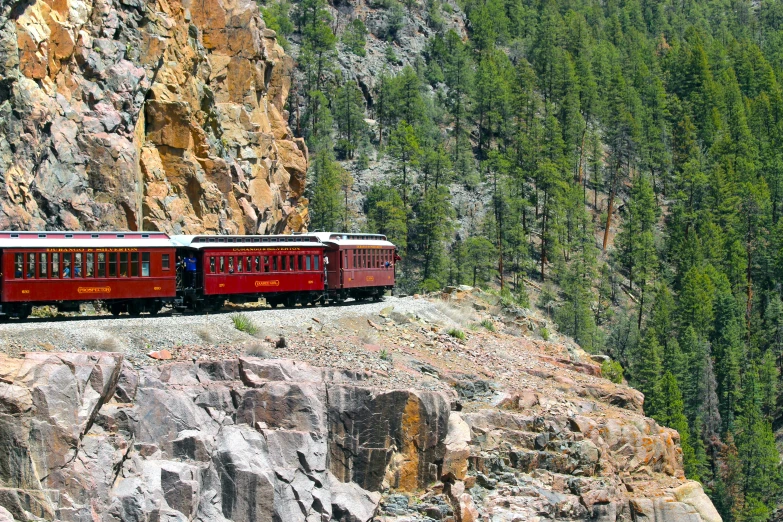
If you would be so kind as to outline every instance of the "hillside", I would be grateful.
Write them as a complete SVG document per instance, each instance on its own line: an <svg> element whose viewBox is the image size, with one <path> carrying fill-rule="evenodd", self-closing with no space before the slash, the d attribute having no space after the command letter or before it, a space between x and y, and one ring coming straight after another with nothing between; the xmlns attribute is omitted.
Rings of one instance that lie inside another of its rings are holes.
<svg viewBox="0 0 783 522"><path fill-rule="evenodd" d="M548 322L532 313L503 309L492 295L465 288L436 299L392 298L383 303L289 310L248 309L242 312L260 330L252 335L234 329L229 314L128 319L89 318L41 319L0 326L0 338L10 355L0 355L0 505L18 520L180 520L396 522L509 520L626 520L717 522L721 520L699 484L685 479L678 433L642 416L642 394L604 378L596 361L553 331L548 342L538 337ZM154 349L171 351L171 359L157 362L145 353Z"/></svg>
<svg viewBox="0 0 783 522"><path fill-rule="evenodd" d="M783 485L776 442L783 424L781 375L783 346L781 183L782 98L780 84L783 5L779 1L745 2L536 2L517 0L283 2L270 0L262 6L265 18L280 32L297 64L289 122L306 138L313 160L309 169L312 228L367 229L389 235L403 250L403 292L431 291L447 285L477 285L499 291L505 301L544 309L558 326L589 352L609 354L623 365L628 381L646 394L645 413L682 434L686 474L702 481L726 521L765 520L779 507Z"/></svg>

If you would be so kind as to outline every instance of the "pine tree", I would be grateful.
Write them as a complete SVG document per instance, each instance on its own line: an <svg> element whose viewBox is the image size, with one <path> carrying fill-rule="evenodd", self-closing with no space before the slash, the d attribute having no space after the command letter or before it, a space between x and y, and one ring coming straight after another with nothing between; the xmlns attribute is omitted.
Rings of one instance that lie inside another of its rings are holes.
<svg viewBox="0 0 783 522"><path fill-rule="evenodd" d="M742 510L742 520L764 521L768 519L783 489L783 484L781 480L780 457L777 450L771 424L762 415L756 365L751 365L747 372L743 389L742 414L737 421L737 429L736 440L738 457L741 463L743 480L741 486L745 504Z"/></svg>
<svg viewBox="0 0 783 522"><path fill-rule="evenodd" d="M407 249L407 238L408 234L406 210L403 201L396 189L383 185L376 184L371 187L367 197L366 206L366 213L368 221L368 227L370 231L386 235L388 240L395 244L401 253L405 253Z"/></svg>
<svg viewBox="0 0 783 522"><path fill-rule="evenodd" d="M495 247L489 240L484 237L470 237L465 242L465 262L468 273L471 279L472 287L480 283L485 284L489 281L493 274L495 265L496 255Z"/></svg>
<svg viewBox="0 0 783 522"><path fill-rule="evenodd" d="M652 416L658 423L679 431L681 447L683 452L683 462L686 472L689 476L696 472L698 464L694 450L690 442L691 438L687 419L684 414L684 406L680 390L676 379L671 372L666 371L663 375L660 385L660 405L658 411Z"/></svg>
<svg viewBox="0 0 783 522"><path fill-rule="evenodd" d="M339 138L336 146L342 157L353 158L360 141L367 132L367 125L364 120L364 97L355 82L347 82L336 90L334 104L335 109L334 114L337 125Z"/></svg>
<svg viewBox="0 0 783 522"><path fill-rule="evenodd" d="M402 196L403 204L407 207L408 203L409 183L409 173L416 168L419 164L421 152L420 146L414 128L403 119L394 130L391 135L390 139L389 152L400 164L402 174L398 184Z"/></svg>
<svg viewBox="0 0 783 522"><path fill-rule="evenodd" d="M633 370L633 383L645 396L645 414L654 418L663 410L662 383L661 379L663 372L661 357L661 349L653 332L648 330L639 344L635 358L637 362Z"/></svg>

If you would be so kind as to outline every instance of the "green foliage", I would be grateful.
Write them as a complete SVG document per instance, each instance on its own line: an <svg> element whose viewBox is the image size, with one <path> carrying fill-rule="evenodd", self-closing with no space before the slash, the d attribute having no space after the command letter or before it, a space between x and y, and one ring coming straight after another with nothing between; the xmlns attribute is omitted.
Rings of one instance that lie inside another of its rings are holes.
<svg viewBox="0 0 783 522"><path fill-rule="evenodd" d="M408 290L433 289L448 283L501 287L504 302L527 302L525 288L542 288L537 303L562 330L587 349L605 351L624 368L629 381L645 393L645 412L680 431L687 476L702 480L727 522L761 520L776 504L783 490L772 461L769 424L783 417L780 368L783 357L783 151L783 98L777 76L783 71L783 31L776 3L725 5L714 0L694 4L521 2L497 0L461 0L469 37L442 28L449 3L373 0L370 7L386 9L373 31L387 41L386 58L396 73L386 70L377 76L370 106L356 84L340 77L334 66L334 33L325 0L297 0L292 10L274 3L264 7L268 25L284 36L287 12L302 42L297 79L287 108L312 153L308 187L315 223L356 229L345 207L348 182L341 181L337 161L355 159L358 169L368 169L370 156L394 165L390 176L372 183L363 204L369 230L384 233L401 248L400 279ZM411 12L422 15L433 32L420 56L399 45ZM341 43L348 52L361 55L366 45L366 28L355 19L344 30ZM371 136L364 118L375 120Z"/></svg>
<svg viewBox="0 0 783 522"><path fill-rule="evenodd" d="M421 286L421 292L426 293L436 292L441 290L442 286L437 280L430 278L422 281Z"/></svg>
<svg viewBox="0 0 783 522"><path fill-rule="evenodd" d="M544 341L548 341L550 338L550 334L548 329L542 326L539 330L539 334Z"/></svg>
<svg viewBox="0 0 783 522"><path fill-rule="evenodd" d="M622 383L624 378L624 374L622 366L619 362L611 360L605 360L601 366L602 375L606 378L613 382L618 384Z"/></svg>
<svg viewBox="0 0 783 522"><path fill-rule="evenodd" d="M379 353L379 358L384 361L391 362L393 357L391 353L389 352L384 348L382 348Z"/></svg>
<svg viewBox="0 0 783 522"><path fill-rule="evenodd" d="M461 330L456 328L452 328L447 331L448 335L457 339L461 340L465 340L466 338L465 332Z"/></svg>
<svg viewBox="0 0 783 522"><path fill-rule="evenodd" d="M384 50L384 56L386 60L389 64L397 64L399 60L394 49L392 45L387 45Z"/></svg>
<svg viewBox="0 0 783 522"><path fill-rule="evenodd" d="M401 197L395 188L384 185L373 185L370 189L366 201L366 212L368 223L368 227L371 232L384 234L392 242L397 246L400 251L405 252L407 248L407 224L405 208Z"/></svg>
<svg viewBox="0 0 783 522"><path fill-rule="evenodd" d="M485 319L481 321L481 325L487 330L493 332L497 331L496 330L494 323L494 322L489 319Z"/></svg>
<svg viewBox="0 0 783 522"><path fill-rule="evenodd" d="M291 3L286 0L273 2L267 7L261 7L261 12L266 26L272 30L276 31L278 40L282 47L287 50L289 49L289 44L286 37L293 33L294 27L290 17Z"/></svg>
<svg viewBox="0 0 783 522"><path fill-rule="evenodd" d="M358 56L363 57L366 55L366 37L368 32L364 23L361 19L355 18L348 24L342 37L342 42L350 52Z"/></svg>
<svg viewBox="0 0 783 522"><path fill-rule="evenodd" d="M231 319L236 329L242 332L244 332L250 335L254 335L258 332L258 328L252 320L252 319L245 314L240 313L236 313L231 315Z"/></svg>

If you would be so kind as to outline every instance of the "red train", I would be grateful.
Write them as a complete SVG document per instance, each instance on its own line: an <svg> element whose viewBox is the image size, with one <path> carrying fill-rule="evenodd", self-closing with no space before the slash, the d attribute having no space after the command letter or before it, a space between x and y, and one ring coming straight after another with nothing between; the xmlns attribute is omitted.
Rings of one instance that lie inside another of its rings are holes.
<svg viewBox="0 0 783 522"><path fill-rule="evenodd" d="M0 232L0 318L29 316L33 306L53 305L62 311L76 311L81 303L101 300L115 316L125 312L135 316L143 312L156 315L164 305L197 311L221 309L227 300L234 303L257 301L262 296L271 307L322 304L348 299L381 298L385 291L393 288L395 280L396 247L382 235L329 233L264 236L170 236L157 232Z"/></svg>

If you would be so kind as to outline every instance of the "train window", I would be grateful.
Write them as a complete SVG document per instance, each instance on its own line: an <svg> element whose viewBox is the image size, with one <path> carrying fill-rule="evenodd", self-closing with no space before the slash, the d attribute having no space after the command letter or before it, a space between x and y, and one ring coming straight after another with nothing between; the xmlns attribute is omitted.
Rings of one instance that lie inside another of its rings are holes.
<svg viewBox="0 0 783 522"><path fill-rule="evenodd" d="M305 258L305 270L311 270L311 257L310 255L306 255Z"/></svg>
<svg viewBox="0 0 783 522"><path fill-rule="evenodd" d="M165 270L169 270L170 268L170 254L162 254L162 269Z"/></svg>
<svg viewBox="0 0 783 522"><path fill-rule="evenodd" d="M14 278L23 278L24 273L23 270L24 256L20 252L15 255L15 259Z"/></svg>
<svg viewBox="0 0 783 522"><path fill-rule="evenodd" d="M135 252L130 255L131 259L130 260L130 277L138 277L139 256L137 252Z"/></svg>
<svg viewBox="0 0 783 522"><path fill-rule="evenodd" d="M47 257L48 257L46 253L39 253L39 278L46 278L48 273L48 261Z"/></svg>
<svg viewBox="0 0 783 522"><path fill-rule="evenodd" d="M296 257L295 255L291 255L290 257L289 255L289 267L288 267L290 271L293 271L297 269L296 266Z"/></svg>
<svg viewBox="0 0 783 522"><path fill-rule="evenodd" d="M278 269L278 256L272 256L272 271L276 272Z"/></svg>
<svg viewBox="0 0 783 522"><path fill-rule="evenodd" d="M301 271L302 270L304 269L304 264L303 260L304 256L303 255L299 255L298 258L298 264L297 269Z"/></svg>
<svg viewBox="0 0 783 522"><path fill-rule="evenodd" d="M255 256L254 259L254 268L255 272L259 272L261 271L260 262L260 256Z"/></svg>
<svg viewBox="0 0 783 522"><path fill-rule="evenodd" d="M94 274L94 253L85 253L85 277L92 277Z"/></svg>
<svg viewBox="0 0 783 522"><path fill-rule="evenodd" d="M219 271L220 273L224 273L225 271L225 258L221 256L219 259Z"/></svg>
<svg viewBox="0 0 783 522"><path fill-rule="evenodd" d="M97 277L105 277L106 273L105 264L105 253L97 253Z"/></svg>
<svg viewBox="0 0 783 522"><path fill-rule="evenodd" d="M35 255L34 253L30 253L29 252L28 257L27 278L35 278L36 273L35 264L36 266L35 259Z"/></svg>
<svg viewBox="0 0 783 522"><path fill-rule="evenodd" d="M237 272L243 272L243 259L245 259L241 256L240 255L237 259Z"/></svg>
<svg viewBox="0 0 783 522"><path fill-rule="evenodd" d="M51 253L51 263L50 278L60 278L60 272L59 253Z"/></svg>
<svg viewBox="0 0 783 522"><path fill-rule="evenodd" d="M268 272L270 271L269 260L269 256L265 256L263 257L264 267L264 272Z"/></svg>
<svg viewBox="0 0 783 522"><path fill-rule="evenodd" d="M83 267L82 269L83 253L75 253L74 258L73 277L83 277Z"/></svg>
<svg viewBox="0 0 783 522"><path fill-rule="evenodd" d="M120 277L128 277L128 253L120 253L119 256L120 264L119 273Z"/></svg>
<svg viewBox="0 0 783 522"><path fill-rule="evenodd" d="M253 260L252 256L248 255L247 257L246 255L246 271L248 272L252 272L253 270ZM256 270L257 272L257 267Z"/></svg>
<svg viewBox="0 0 783 522"><path fill-rule="evenodd" d="M117 277L117 253L109 253L108 258L108 268L107 275L110 277Z"/></svg>
<svg viewBox="0 0 783 522"><path fill-rule="evenodd" d="M63 259L62 278L70 278L72 269L71 265L71 261L72 255L69 253L63 253Z"/></svg>
<svg viewBox="0 0 783 522"><path fill-rule="evenodd" d="M216 266L215 257L210 257L209 260L209 272L214 274L216 271Z"/></svg>
<svg viewBox="0 0 783 522"><path fill-rule="evenodd" d="M146 277L150 276L150 252L142 252L141 275L142 277Z"/></svg>
<svg viewBox="0 0 783 522"><path fill-rule="evenodd" d="M319 270L319 261L320 257L319 255L315 255L314 258L314 270Z"/></svg>

